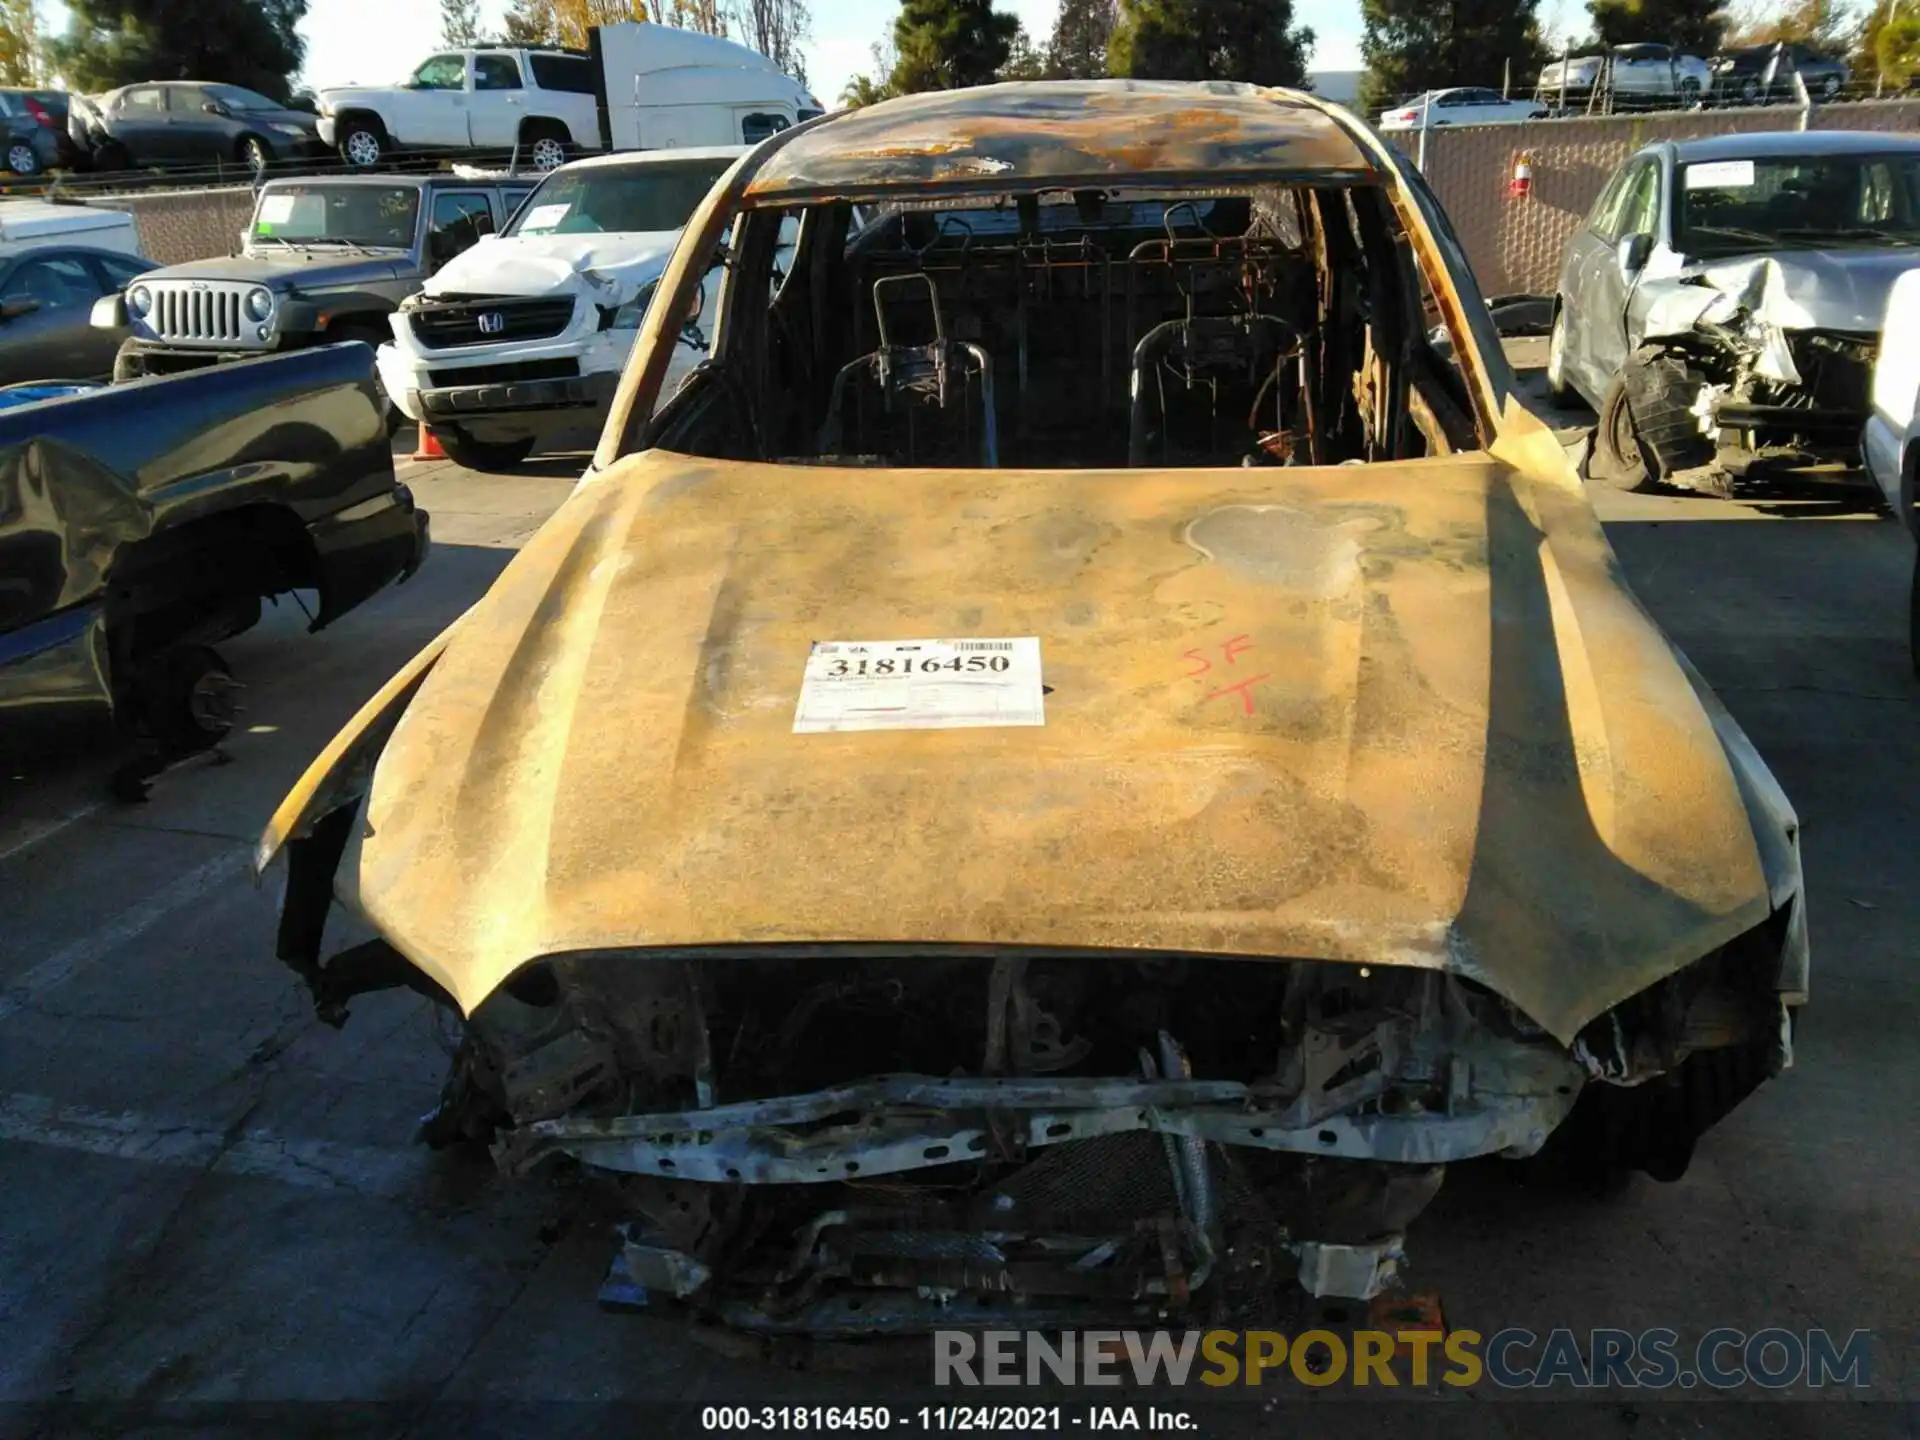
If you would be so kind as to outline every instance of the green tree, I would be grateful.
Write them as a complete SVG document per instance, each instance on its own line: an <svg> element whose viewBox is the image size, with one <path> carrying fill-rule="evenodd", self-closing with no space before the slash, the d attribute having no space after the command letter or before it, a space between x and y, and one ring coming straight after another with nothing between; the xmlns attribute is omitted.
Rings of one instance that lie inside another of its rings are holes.
<svg viewBox="0 0 1920 1440"><path fill-rule="evenodd" d="M1000 69L996 78L1003 81L1035 81L1050 78L1047 56L1034 43L1023 27L1017 25L1007 59Z"/></svg>
<svg viewBox="0 0 1920 1440"><path fill-rule="evenodd" d="M15 86L31 86L39 83L42 69L42 53L36 8L32 0L0 0L0 84Z"/></svg>
<svg viewBox="0 0 1920 1440"><path fill-rule="evenodd" d="M1306 67L1315 37L1311 29L1293 26L1292 0L1122 0L1109 47L1109 70L1116 76L1186 80L1218 79L1266 85L1299 86L1306 84Z"/></svg>
<svg viewBox="0 0 1920 1440"><path fill-rule="evenodd" d="M1429 89L1467 85L1499 88L1510 73L1513 80L1531 85L1543 60L1535 0L1362 0L1362 53L1366 66L1359 99L1368 111Z"/></svg>
<svg viewBox="0 0 1920 1440"><path fill-rule="evenodd" d="M1720 0L1590 0L1589 8L1598 40L1605 45L1639 42L1669 43L1688 53L1705 57L1720 50L1728 19Z"/></svg>
<svg viewBox="0 0 1920 1440"><path fill-rule="evenodd" d="M1117 18L1117 0L1061 0L1048 48L1048 73L1056 78L1088 79L1105 77L1108 73L1108 50Z"/></svg>
<svg viewBox="0 0 1920 1440"><path fill-rule="evenodd" d="M451 48L469 47L479 43L481 33L478 10L478 0L440 0L442 22L441 45Z"/></svg>
<svg viewBox="0 0 1920 1440"><path fill-rule="evenodd" d="M854 75L846 84L839 97L840 104L848 108L862 108L894 97L891 77L897 65L898 58L890 40L884 43L876 41L870 47L872 70L869 74Z"/></svg>
<svg viewBox="0 0 1920 1440"><path fill-rule="evenodd" d="M898 58L889 83L894 94L961 88L992 82L1009 60L1010 50L1020 27L1017 16L995 11L991 0L904 0L894 26L894 43Z"/></svg>
<svg viewBox="0 0 1920 1440"><path fill-rule="evenodd" d="M300 67L305 47L295 28L307 10L306 0L152 0L68 0L69 27L65 36L48 47L51 61L76 90L104 90L143 80L195 79L236 84L283 100L289 95L289 79Z"/></svg>
<svg viewBox="0 0 1920 1440"><path fill-rule="evenodd" d="M1920 16L1896 15L1885 20L1877 27L1873 42L1873 56L1877 75L1885 86L1903 90L1920 70Z"/></svg>

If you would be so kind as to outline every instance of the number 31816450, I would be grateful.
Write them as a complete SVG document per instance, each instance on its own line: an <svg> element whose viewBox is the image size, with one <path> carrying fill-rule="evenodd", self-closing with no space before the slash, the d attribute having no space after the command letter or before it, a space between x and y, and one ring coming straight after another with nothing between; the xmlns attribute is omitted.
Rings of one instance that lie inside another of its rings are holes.
<svg viewBox="0 0 1920 1440"><path fill-rule="evenodd" d="M826 672L830 678L855 677L900 676L916 674L934 675L942 672L965 673L1000 673L1009 670L1012 661L1005 655L984 656L975 654L963 657L888 658L834 659Z"/></svg>

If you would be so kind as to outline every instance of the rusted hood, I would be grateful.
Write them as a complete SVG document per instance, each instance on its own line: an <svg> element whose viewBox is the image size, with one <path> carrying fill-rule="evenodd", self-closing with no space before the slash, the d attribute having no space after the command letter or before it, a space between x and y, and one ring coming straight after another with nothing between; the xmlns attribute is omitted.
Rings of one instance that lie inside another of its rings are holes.
<svg viewBox="0 0 1920 1440"><path fill-rule="evenodd" d="M1769 900L1755 841L1720 743L1670 648L1625 589L1589 507L1570 483L1534 479L1485 456L1320 470L1134 472L875 472L734 464L652 451L576 492L462 623L395 731L376 773L356 883L369 917L470 1010L527 959L581 949L785 942L930 942L1159 949L1446 968L1488 983L1564 1040L1601 1011L1764 918ZM1037 636L1047 688L1043 726L794 734L803 665L815 641Z"/></svg>

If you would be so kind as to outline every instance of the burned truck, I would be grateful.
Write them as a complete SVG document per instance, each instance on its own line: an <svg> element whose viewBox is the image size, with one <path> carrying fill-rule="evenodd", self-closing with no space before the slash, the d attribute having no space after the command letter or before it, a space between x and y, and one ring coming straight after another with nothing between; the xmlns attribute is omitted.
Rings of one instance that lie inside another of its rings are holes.
<svg viewBox="0 0 1920 1440"><path fill-rule="evenodd" d="M761 1332L854 1336L1018 1317L1034 1326L1261 1311L1284 1293L1368 1298L1393 1283L1418 1216L1455 1162L1566 1149L1595 1167L1677 1177L1712 1124L1787 1064L1810 965L1794 811L1736 725L1632 596L1560 444L1522 404L1458 244L1424 184L1353 117L1308 95L1222 84L1056 81L914 96L795 127L738 162L692 217L648 311L590 473L473 608L387 684L319 758L273 817L256 858L288 867L277 950L335 1024L369 991L406 986L442 1005L462 1035L427 1140L486 1147L505 1173L584 1166L625 1213L612 1288ZM712 352L665 398L682 323L726 241ZM371 938L329 943L334 910Z"/></svg>
<svg viewBox="0 0 1920 1440"><path fill-rule="evenodd" d="M1853 480L1887 294L1900 274L1920 264L1920 141L1911 136L1836 132L1774 132L1655 144L1633 156L1618 171L1564 254L1549 352L1547 383L1556 393L1577 392L1599 415L1588 472L1592 480L1629 487L1656 481L1718 495L1730 494L1735 475L1758 454L1843 466Z"/></svg>

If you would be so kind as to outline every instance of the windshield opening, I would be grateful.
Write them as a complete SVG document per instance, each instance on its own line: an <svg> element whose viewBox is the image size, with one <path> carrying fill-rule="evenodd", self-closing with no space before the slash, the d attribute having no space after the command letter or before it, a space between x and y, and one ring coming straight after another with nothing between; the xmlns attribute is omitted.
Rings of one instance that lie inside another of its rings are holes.
<svg viewBox="0 0 1920 1440"><path fill-rule="evenodd" d="M553 175L540 185L518 212L505 234L532 236L602 233L648 233L676 231L682 228L716 181L733 163L731 156L705 160L612 167L595 167Z"/></svg>
<svg viewBox="0 0 1920 1440"><path fill-rule="evenodd" d="M1913 155L1828 156L1701 161L1680 167L1675 210L1676 244L1683 253L1696 256L1747 253L1759 248L1855 245L1909 245L1920 242L1920 152Z"/></svg>
<svg viewBox="0 0 1920 1440"><path fill-rule="evenodd" d="M294 185L267 191L261 198L251 234L256 240L294 244L332 244L408 248L413 242L419 202L418 190L408 187Z"/></svg>

